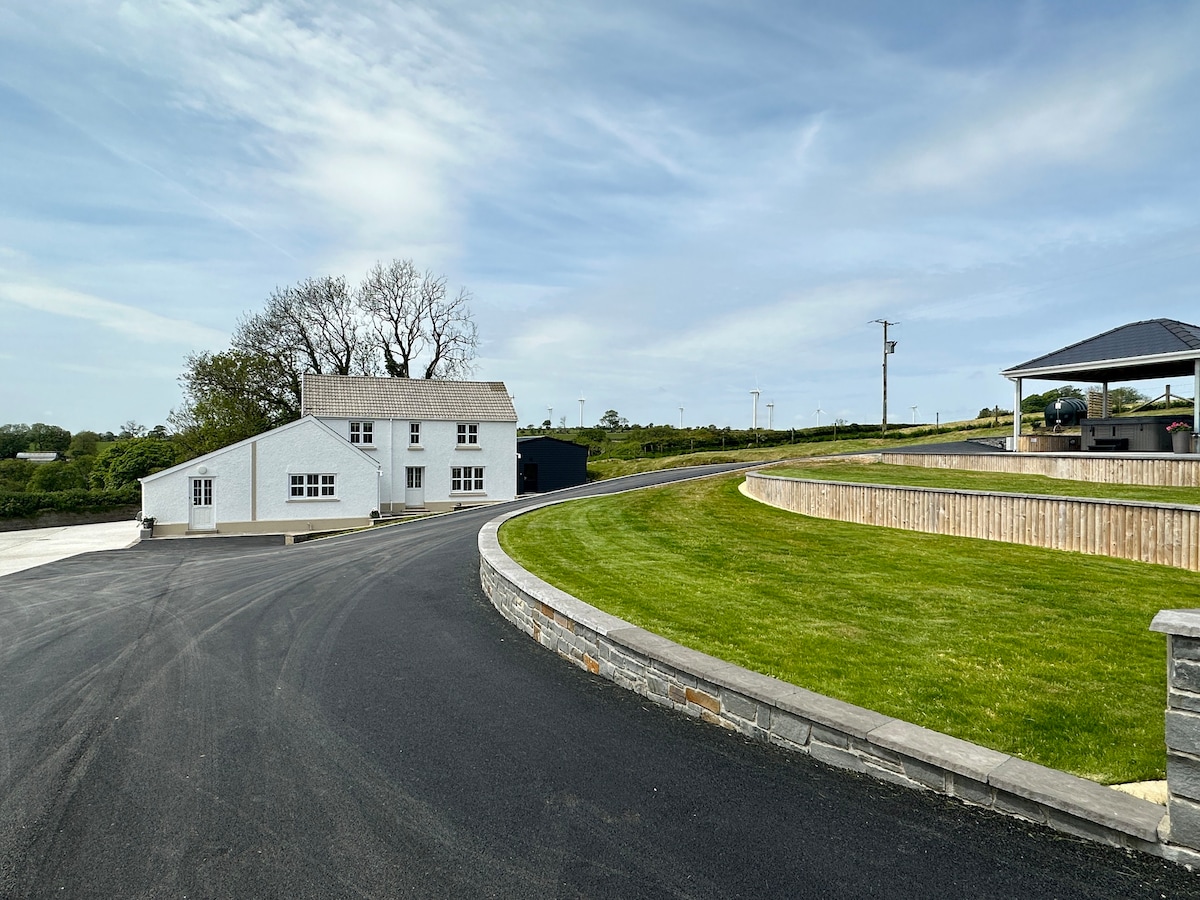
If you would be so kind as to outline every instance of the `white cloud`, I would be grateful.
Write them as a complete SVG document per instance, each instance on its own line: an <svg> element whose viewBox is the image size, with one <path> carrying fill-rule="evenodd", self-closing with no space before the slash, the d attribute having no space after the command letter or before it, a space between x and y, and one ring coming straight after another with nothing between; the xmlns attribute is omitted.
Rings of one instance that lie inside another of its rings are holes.
<svg viewBox="0 0 1200 900"><path fill-rule="evenodd" d="M0 300L26 307L44 313L89 321L99 326L151 344L166 343L188 346L208 346L225 343L229 335L195 323L166 317L135 307L114 302L79 292L44 284L0 282Z"/></svg>
<svg viewBox="0 0 1200 900"><path fill-rule="evenodd" d="M1017 70L969 80L950 72L958 91L946 90L943 124L901 149L896 159L882 170L876 184L883 189L916 190L992 189L1039 175L1045 168L1107 166L1138 156L1130 150L1146 137L1144 125L1153 121L1156 104L1183 78L1195 70L1194 45L1178 35L1159 32L1129 37L1129 45L1099 42L1057 71L1026 73L1018 62ZM929 103L939 102L936 95L929 96Z"/></svg>

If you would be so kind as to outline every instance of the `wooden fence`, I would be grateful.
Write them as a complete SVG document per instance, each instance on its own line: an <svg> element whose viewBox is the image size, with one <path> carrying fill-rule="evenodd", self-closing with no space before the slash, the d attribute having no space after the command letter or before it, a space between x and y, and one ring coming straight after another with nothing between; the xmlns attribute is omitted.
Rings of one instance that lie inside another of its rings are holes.
<svg viewBox="0 0 1200 900"><path fill-rule="evenodd" d="M987 454L883 453L874 458L889 464L952 469L1042 475L1056 478L1104 483L1115 483L1183 487L1200 487L1200 455L1190 455L1140 454L1136 457L1121 455L1069 453L1063 454L1032 453L1028 454L1002 453ZM1196 497L1200 503L1200 491Z"/></svg>
<svg viewBox="0 0 1200 900"><path fill-rule="evenodd" d="M1200 507L1151 504L1121 501L804 480L750 473L743 488L748 495L772 506L813 517L938 534L978 538L1162 564L1200 572Z"/></svg>

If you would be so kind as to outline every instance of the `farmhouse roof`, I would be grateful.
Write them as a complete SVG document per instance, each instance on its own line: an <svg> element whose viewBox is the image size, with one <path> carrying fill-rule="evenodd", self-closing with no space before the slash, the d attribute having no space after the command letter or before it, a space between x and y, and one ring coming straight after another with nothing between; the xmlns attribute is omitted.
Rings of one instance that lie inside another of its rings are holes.
<svg viewBox="0 0 1200 900"><path fill-rule="evenodd" d="M1002 372L1005 377L1119 382L1170 377L1193 376L1200 354L1200 327L1170 319L1161 318L1127 324L1031 360Z"/></svg>
<svg viewBox="0 0 1200 900"><path fill-rule="evenodd" d="M405 418L423 420L463 420L517 422L517 414L506 387L502 382L483 382L305 374L303 382L303 412L324 417Z"/></svg>

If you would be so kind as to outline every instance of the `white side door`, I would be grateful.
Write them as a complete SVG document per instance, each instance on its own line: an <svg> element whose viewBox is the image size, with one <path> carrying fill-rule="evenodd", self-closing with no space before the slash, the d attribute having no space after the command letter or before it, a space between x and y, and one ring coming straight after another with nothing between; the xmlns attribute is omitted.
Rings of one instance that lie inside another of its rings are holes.
<svg viewBox="0 0 1200 900"><path fill-rule="evenodd" d="M405 508L419 508L424 507L424 492L423 485L424 467L406 467Z"/></svg>
<svg viewBox="0 0 1200 900"><path fill-rule="evenodd" d="M213 478L208 477L191 478L191 500L189 518L189 531L212 531L216 530L213 500Z"/></svg>

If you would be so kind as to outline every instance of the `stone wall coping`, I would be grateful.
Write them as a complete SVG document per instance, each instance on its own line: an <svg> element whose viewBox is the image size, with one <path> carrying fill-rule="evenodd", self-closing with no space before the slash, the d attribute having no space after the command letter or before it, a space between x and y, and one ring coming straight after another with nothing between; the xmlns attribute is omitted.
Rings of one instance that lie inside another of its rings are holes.
<svg viewBox="0 0 1200 900"><path fill-rule="evenodd" d="M1200 609L1181 609L1179 610L1162 610L1154 618L1150 626L1150 630L1168 634L1190 637L1200 637Z"/></svg>
<svg viewBox="0 0 1200 900"><path fill-rule="evenodd" d="M1162 806L1064 772L1058 771L799 687L687 647L597 609L554 587L521 567L500 548L498 527L515 516L565 500L558 500L507 513L488 522L479 533L478 546L483 563L521 592L559 615L603 638L623 652L657 670L678 672L695 679L702 688L739 695L887 752L898 754L947 773L940 790L971 800L954 782L955 775L1068 817L1066 822L1052 814L1039 819L1035 810L1027 815L1020 805L995 803L995 807L1082 836L1097 837L1071 823L1076 819L1137 840L1140 848L1181 862L1194 863L1200 859L1185 848L1160 845L1167 811ZM614 677L620 664L611 662L607 671L597 663L594 671L629 688L633 679ZM1200 636L1200 609L1192 622Z"/></svg>
<svg viewBox="0 0 1200 900"><path fill-rule="evenodd" d="M746 472L747 478L752 477L780 481L803 481L815 484L885 489L916 493L979 496L1006 496L1051 501L1067 502L1089 505L1192 510L1200 504L1177 504L1102 498L1036 494L1032 493L1000 491L986 491L961 488L943 488L820 479L812 479L774 475L757 470ZM1049 454L1030 454L1041 457Z"/></svg>

